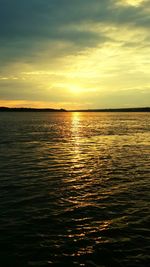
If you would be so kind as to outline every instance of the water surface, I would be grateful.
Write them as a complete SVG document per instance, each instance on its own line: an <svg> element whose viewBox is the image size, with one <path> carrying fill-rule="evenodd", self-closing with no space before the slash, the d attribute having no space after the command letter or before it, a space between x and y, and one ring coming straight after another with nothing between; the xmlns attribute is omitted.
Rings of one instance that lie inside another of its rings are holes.
<svg viewBox="0 0 150 267"><path fill-rule="evenodd" d="M150 113L38 113L0 113L0 207L1 213L0 224L1 234L0 267L11 266L17 267L34 266L109 266L134 266L139 267L148 266L150 246L149 229L149 203L150 151Z"/></svg>

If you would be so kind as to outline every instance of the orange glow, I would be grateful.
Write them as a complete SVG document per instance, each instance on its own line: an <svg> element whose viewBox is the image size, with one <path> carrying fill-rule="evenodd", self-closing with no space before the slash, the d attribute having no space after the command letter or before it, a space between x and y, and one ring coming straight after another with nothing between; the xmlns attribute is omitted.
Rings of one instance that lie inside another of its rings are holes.
<svg viewBox="0 0 150 267"><path fill-rule="evenodd" d="M57 108L55 109L59 108L62 108L63 106L56 104L58 103L52 102L37 101L21 100L0 100L0 106L3 107L18 108L22 107L27 108Z"/></svg>

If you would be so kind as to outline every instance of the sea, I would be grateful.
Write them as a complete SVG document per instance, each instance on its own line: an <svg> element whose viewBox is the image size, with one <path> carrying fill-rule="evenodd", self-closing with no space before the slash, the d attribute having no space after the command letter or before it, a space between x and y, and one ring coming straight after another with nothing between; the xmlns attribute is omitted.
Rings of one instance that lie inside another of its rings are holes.
<svg viewBox="0 0 150 267"><path fill-rule="evenodd" d="M101 267L147 267L150 262L150 191L150 113L142 112L21 112L0 112L0 267L38 267L59 266L72 267L76 266Z"/></svg>

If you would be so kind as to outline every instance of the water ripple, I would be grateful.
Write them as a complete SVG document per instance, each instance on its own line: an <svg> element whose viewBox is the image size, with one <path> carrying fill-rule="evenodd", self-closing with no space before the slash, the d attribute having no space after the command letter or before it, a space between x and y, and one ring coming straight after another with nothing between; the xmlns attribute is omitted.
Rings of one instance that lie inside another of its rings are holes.
<svg viewBox="0 0 150 267"><path fill-rule="evenodd" d="M28 116L24 113L11 114L5 113L0 116L0 186L1 194L0 198L1 218L1 266L78 266L99 266L103 267L118 266L130 267L134 266L139 267L148 266L150 245L149 232L149 208L150 198L149 194L150 152L150 118L148 113L66 113L62 114L32 113Z"/></svg>

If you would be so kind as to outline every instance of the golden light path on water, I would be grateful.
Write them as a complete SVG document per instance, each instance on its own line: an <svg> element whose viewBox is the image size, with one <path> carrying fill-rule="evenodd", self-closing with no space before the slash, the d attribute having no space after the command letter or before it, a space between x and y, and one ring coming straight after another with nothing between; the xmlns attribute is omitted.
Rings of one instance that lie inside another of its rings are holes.
<svg viewBox="0 0 150 267"><path fill-rule="evenodd" d="M95 164L99 162L99 159L94 142L91 142L91 137L85 138L83 134L85 130L84 127L86 126L82 123L85 118L86 114L76 112L71 113L71 131L72 139L71 152L72 158L70 159L71 165L70 171L74 174L73 177L74 178L66 179L66 183L68 187L67 189L70 193L68 200L72 206L70 210L74 210L79 211L79 218L75 219L76 224L79 225L74 233L73 229L69 229L68 238L74 240L75 243L77 240L84 241L87 235L91 235L100 231L104 231L108 228L111 223L111 220L103 220L100 222L97 221L95 225L91 225L92 218L86 214L80 214L80 210L93 207L96 207L96 203L94 203L94 197L97 198L97 192L91 192L90 188L96 185L95 184L94 176L94 172L96 168ZM75 254L78 256L93 252L93 246L89 246L81 249ZM95 244L102 243L104 242L100 236L95 239ZM97 160L91 164L89 169L89 162L92 157L93 162L93 157ZM86 127L88 127L87 123Z"/></svg>

